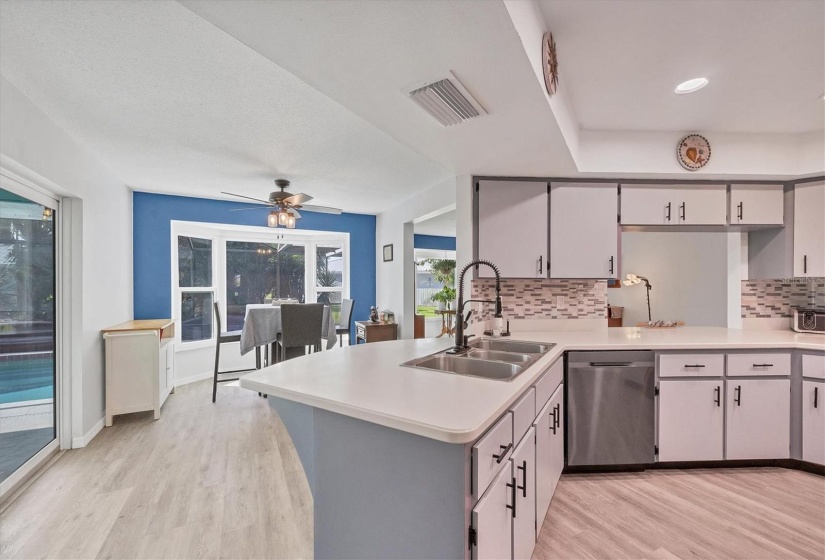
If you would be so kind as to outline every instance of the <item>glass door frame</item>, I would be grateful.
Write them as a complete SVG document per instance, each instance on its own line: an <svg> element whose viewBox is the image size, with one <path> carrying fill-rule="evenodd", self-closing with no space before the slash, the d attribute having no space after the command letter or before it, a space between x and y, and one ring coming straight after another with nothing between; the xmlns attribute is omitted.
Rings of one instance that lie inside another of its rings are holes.
<svg viewBox="0 0 825 560"><path fill-rule="evenodd" d="M31 202L53 209L54 227L54 311L54 438L16 470L0 483L0 505L13 494L35 473L63 448L71 448L71 437L64 433L63 416L70 411L71 395L69 391L70 383L64 382L61 350L63 338L62 321L62 287L63 266L61 250L60 198L49 191L22 178L4 167L0 167L0 188L27 199Z"/></svg>

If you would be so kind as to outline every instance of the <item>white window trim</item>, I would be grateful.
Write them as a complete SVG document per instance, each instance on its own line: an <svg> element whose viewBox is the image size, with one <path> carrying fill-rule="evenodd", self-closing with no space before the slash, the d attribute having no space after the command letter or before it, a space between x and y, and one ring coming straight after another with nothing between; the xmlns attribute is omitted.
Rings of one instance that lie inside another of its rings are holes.
<svg viewBox="0 0 825 560"><path fill-rule="evenodd" d="M346 232L331 232L312 230L287 230L280 228L273 228L212 223L178 221L173 219L170 229L171 261L172 317L175 322L175 353L215 347L216 327L214 320L211 338L200 341L185 342L181 341L180 304L181 292L213 292L213 301L218 301L224 330L226 326L227 314L226 297L226 241L274 243L281 239L304 245L305 249L305 279L304 294L307 302L315 302L319 292L340 292L342 298L350 298L350 234ZM177 239L179 235L212 240L212 287L191 288L178 286L178 254ZM341 246L343 252L342 287L322 288L316 287L317 246Z"/></svg>

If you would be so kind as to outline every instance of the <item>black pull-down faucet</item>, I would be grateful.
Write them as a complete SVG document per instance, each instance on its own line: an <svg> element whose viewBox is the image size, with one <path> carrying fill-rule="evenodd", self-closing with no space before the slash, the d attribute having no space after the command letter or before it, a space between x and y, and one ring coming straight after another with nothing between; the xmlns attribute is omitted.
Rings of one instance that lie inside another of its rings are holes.
<svg viewBox="0 0 825 560"><path fill-rule="evenodd" d="M467 322L472 314L472 309L464 316L464 308L465 304L474 302L483 303L491 303L495 304L495 311L494 318L502 318L502 307L500 295L500 274L498 268L492 262L485 260L474 260L467 264L462 270L459 276L459 286L456 317L455 338L454 346L447 353L452 354L463 353L468 347L467 340L469 336L464 335L464 330L467 326ZM493 269L496 278L495 289L495 300L470 300L464 301L463 296L463 291L464 275L469 269L476 265L486 265Z"/></svg>

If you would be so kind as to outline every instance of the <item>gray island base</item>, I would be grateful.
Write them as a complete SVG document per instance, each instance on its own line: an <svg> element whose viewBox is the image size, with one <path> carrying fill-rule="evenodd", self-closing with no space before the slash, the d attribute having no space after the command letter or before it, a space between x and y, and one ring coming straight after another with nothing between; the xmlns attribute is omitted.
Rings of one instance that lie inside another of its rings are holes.
<svg viewBox="0 0 825 560"><path fill-rule="evenodd" d="M468 505L465 501L469 490L469 446L451 444L371 423L269 395L268 399L271 407L279 414L293 442L304 469L314 502L314 556L319 559L459 559L467 556Z"/></svg>

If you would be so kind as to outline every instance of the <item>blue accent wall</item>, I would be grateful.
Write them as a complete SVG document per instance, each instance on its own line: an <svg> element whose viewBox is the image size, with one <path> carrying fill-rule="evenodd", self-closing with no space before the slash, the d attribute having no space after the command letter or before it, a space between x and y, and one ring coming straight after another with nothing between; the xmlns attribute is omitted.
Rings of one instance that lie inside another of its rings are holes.
<svg viewBox="0 0 825 560"><path fill-rule="evenodd" d="M456 250L456 237L437 236L418 234L414 234L414 248L419 249L450 250Z"/></svg>
<svg viewBox="0 0 825 560"><path fill-rule="evenodd" d="M266 224L267 209L230 212L244 203L140 192L134 191L133 197L133 298L135 319L167 318L172 316L171 287L171 220L249 226L261 226ZM366 320L369 316L369 308L376 302L376 216L346 213L335 215L302 211L296 229L350 233L350 297L356 301L352 320Z"/></svg>

